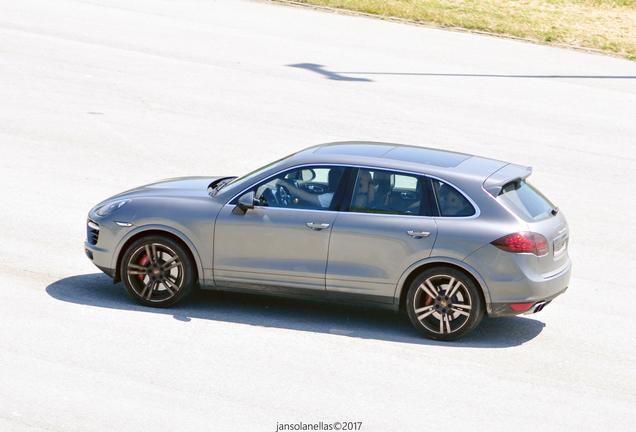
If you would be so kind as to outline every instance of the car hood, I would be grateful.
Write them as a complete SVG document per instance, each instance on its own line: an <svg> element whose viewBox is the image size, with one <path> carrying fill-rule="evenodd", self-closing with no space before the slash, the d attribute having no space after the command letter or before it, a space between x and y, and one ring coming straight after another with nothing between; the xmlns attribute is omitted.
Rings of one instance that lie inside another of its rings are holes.
<svg viewBox="0 0 636 432"><path fill-rule="evenodd" d="M163 180L126 191L111 198L119 198L160 197L209 197L208 187L212 182L221 177L182 177Z"/></svg>

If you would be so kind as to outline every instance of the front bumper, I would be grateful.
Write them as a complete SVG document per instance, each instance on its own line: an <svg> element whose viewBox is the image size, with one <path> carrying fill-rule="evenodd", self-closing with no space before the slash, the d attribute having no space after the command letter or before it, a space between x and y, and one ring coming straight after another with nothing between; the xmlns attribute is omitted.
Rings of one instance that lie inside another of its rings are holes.
<svg viewBox="0 0 636 432"><path fill-rule="evenodd" d="M97 268L117 281L116 269L117 265L115 253L117 246L125 235L132 228L119 225L106 217L100 217L91 212L87 221L87 238L84 244L85 254Z"/></svg>

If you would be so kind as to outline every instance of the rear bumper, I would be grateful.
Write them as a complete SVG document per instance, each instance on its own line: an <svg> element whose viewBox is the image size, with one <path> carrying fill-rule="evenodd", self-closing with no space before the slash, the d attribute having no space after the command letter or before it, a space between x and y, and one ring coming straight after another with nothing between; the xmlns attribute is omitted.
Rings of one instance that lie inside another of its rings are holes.
<svg viewBox="0 0 636 432"><path fill-rule="evenodd" d="M537 313L544 309L553 299L564 293L567 289L567 286L565 289L547 298L538 301L506 303L491 303L491 311L487 314L491 317L503 317L514 316L523 314L525 315Z"/></svg>
<svg viewBox="0 0 636 432"><path fill-rule="evenodd" d="M547 274L543 274L539 271L537 258L530 254L517 254L497 250L491 246L486 246L463 260L474 269L482 278L487 314L491 317L511 316L538 312L549 302L565 292L569 284L572 266L571 261L567 254L558 260L563 264L557 271Z"/></svg>

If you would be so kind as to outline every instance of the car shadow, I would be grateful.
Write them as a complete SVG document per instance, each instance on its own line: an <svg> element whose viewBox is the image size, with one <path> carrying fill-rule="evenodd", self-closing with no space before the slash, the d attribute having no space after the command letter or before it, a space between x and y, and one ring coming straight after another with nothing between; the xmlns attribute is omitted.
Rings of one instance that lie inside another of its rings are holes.
<svg viewBox="0 0 636 432"><path fill-rule="evenodd" d="M326 66L312 63L300 63L286 66L303 69L325 76L327 79L339 81L370 82L375 82L368 78L353 77L350 75L379 76L386 75L409 76L444 77L467 77L490 78L510 78L533 79L617 79L621 80L630 79L636 79L636 76L628 75L558 75L554 74L538 75L502 74L478 74L456 73L446 73L390 72L339 71L329 71Z"/></svg>
<svg viewBox="0 0 636 432"><path fill-rule="evenodd" d="M524 317L490 319L486 317L472 333L460 340L453 343L439 342L423 338L411 325L406 314L379 309L314 302L250 294L198 290L185 300L169 309L153 308L138 305L127 294L121 283L114 285L109 277L100 273L68 277L53 283L46 288L46 292L57 300L96 307L168 315L179 321L188 322L194 319L199 319L228 322L249 325L330 334L336 334L341 336L425 345L437 345L449 347L496 348L506 348L520 345L537 337L546 325L542 322Z"/></svg>

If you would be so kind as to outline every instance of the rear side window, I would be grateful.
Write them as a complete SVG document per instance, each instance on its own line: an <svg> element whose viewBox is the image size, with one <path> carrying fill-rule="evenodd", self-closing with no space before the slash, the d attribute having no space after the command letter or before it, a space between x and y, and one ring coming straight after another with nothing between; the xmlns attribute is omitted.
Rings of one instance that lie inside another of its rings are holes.
<svg viewBox="0 0 636 432"><path fill-rule="evenodd" d="M429 202L425 184L422 177L398 172L369 169L359 169L349 211L359 213L374 213L404 215L431 215Z"/></svg>
<svg viewBox="0 0 636 432"><path fill-rule="evenodd" d="M506 184L502 189L497 197L497 200L518 216L528 222L537 222L551 217L552 211L556 209L552 203L536 189L525 181L517 181Z"/></svg>
<svg viewBox="0 0 636 432"><path fill-rule="evenodd" d="M465 196L453 187L439 180L433 179L432 181L433 187L437 200L440 216L449 217L460 217L471 216L475 214L475 209Z"/></svg>

